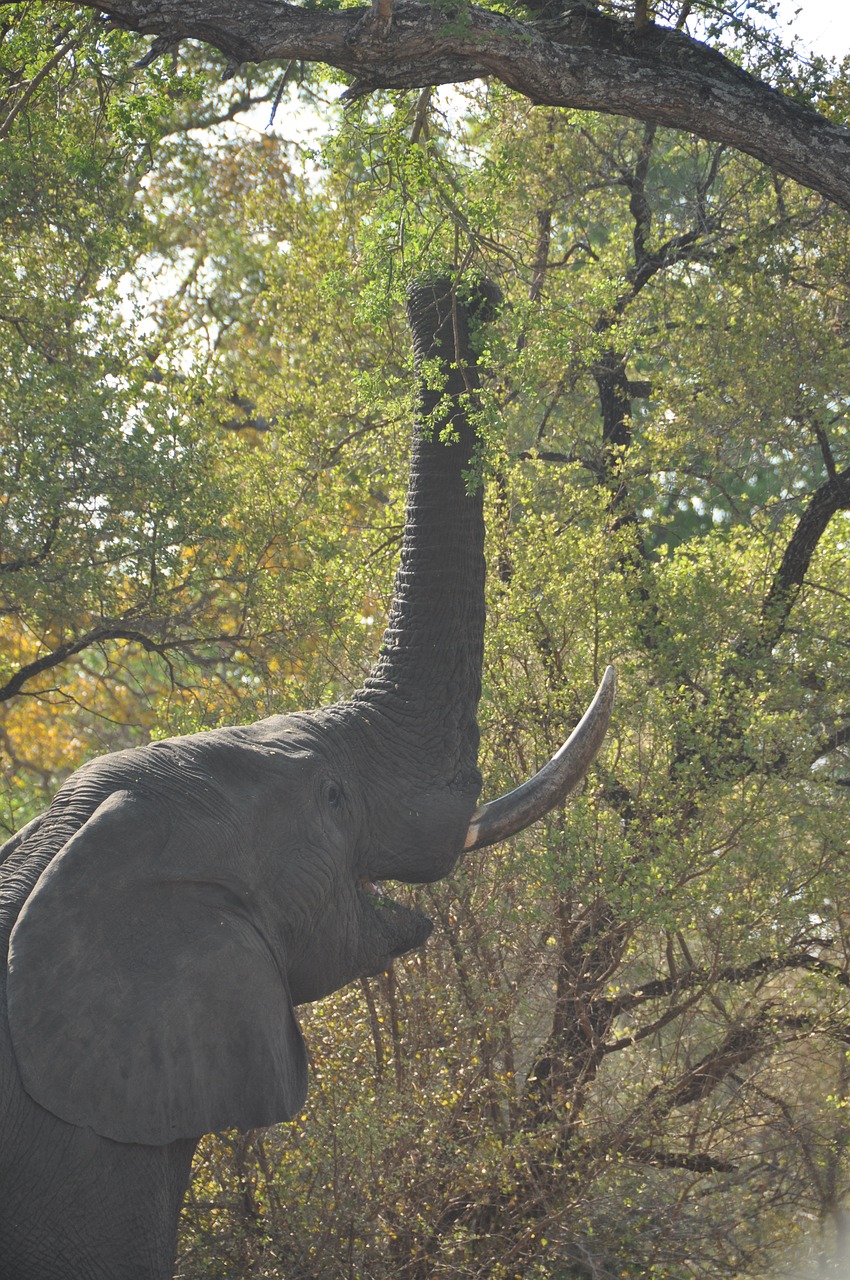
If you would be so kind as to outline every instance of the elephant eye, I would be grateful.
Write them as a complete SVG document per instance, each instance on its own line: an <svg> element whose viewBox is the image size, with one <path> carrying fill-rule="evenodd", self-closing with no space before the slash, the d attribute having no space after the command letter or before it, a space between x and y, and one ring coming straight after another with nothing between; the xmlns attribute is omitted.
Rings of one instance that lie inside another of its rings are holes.
<svg viewBox="0 0 850 1280"><path fill-rule="evenodd" d="M329 805L334 808L342 807L345 797L341 786L334 782L330 782L326 784L326 798Z"/></svg>

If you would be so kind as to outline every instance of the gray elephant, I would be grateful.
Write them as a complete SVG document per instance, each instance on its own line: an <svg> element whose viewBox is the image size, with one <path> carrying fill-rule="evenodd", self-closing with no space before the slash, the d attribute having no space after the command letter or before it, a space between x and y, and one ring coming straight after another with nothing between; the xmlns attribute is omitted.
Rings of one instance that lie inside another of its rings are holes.
<svg viewBox="0 0 850 1280"><path fill-rule="evenodd" d="M513 834L550 808L581 778L605 734L614 689L610 673L572 738L542 772L509 796L478 808L477 715L485 624L482 492L469 493L466 479L475 440L465 409L478 384L472 332L496 303L494 287L480 284L463 303L444 279L416 287L408 302L417 360L440 361L448 380L442 392L420 386L404 543L390 618L378 660L361 690L338 706L152 744L103 757L83 767L62 787L51 806L0 850L0 945L8 956L0 990L0 1279L5 1280L163 1280L171 1275L178 1217L198 1136L221 1128L263 1126L291 1118L304 1103L308 1066L294 1005L319 999L357 977L381 972L398 956L424 943L432 927L426 918L375 891L378 881L431 882L448 875L462 853ZM441 427L422 426L436 409L453 429L453 443L441 443Z"/></svg>

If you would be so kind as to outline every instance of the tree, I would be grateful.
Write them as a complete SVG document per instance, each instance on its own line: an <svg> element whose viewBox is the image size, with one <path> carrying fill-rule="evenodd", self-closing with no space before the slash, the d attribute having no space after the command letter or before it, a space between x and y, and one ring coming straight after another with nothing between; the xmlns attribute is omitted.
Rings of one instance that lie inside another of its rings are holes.
<svg viewBox="0 0 850 1280"><path fill-rule="evenodd" d="M217 1256L251 1274L522 1276L766 1274L796 1255L807 1218L843 1230L848 964L845 923L847 538L846 247L841 214L730 152L647 127L537 112L490 91L483 112L471 94L467 131L446 133L437 108L421 96L393 95L363 107L336 151L348 220L363 190L369 213L351 237L364 282L361 324L412 274L451 257L498 272L509 299L487 418L491 587L484 734L487 772L507 785L551 754L582 703L582 672L612 656L622 675L618 722L594 786L542 831L465 867L449 887L422 891L419 902L439 923L439 939L424 957L309 1014L317 1091L294 1135L264 1134L207 1146L187 1224L186 1275L205 1274ZM326 249L302 240L300 263ZM348 440L346 467L361 446Z"/></svg>
<svg viewBox="0 0 850 1280"><path fill-rule="evenodd" d="M790 94L777 91L772 77L783 68L765 68L765 79L747 72L717 50L690 37L682 30L690 17L705 17L710 37L740 36L743 25L733 9L716 16L715 5L686 2L651 12L646 3L600 5L569 0L525 4L524 14L465 3L456 9L396 0L374 0L371 5L338 10L335 5L302 8L287 4L270 8L257 0L217 5L213 13L203 0L118 1L95 8L123 28L156 37L147 58L175 51L183 40L203 40L226 55L228 76L246 62L308 61L329 64L354 78L347 95L355 99L381 88L411 88L495 77L535 103L625 115L650 123L680 128L741 150L850 209L849 138L840 106L834 121L811 106L820 96L817 72L801 94L795 84ZM770 5L749 4L747 14L771 13Z"/></svg>
<svg viewBox="0 0 850 1280"><path fill-rule="evenodd" d="M8 322L3 390L18 476L7 579L18 591L5 642L11 673L23 666L11 628L38 603L46 642L57 624L87 635L86 609L149 598L148 547L167 560L162 620L177 696L159 652L117 638L86 651L95 662L50 668L56 689L110 716L122 700L120 739L329 700L358 682L380 635L401 527L409 361L400 304L406 281L437 266L495 274L507 296L481 425L491 567L484 717L485 771L495 787L525 775L555 749L582 706L596 668L613 658L622 678L616 722L605 754L576 804L521 840L469 861L449 886L415 894L439 927L426 953L306 1013L315 1080L308 1110L291 1129L208 1141L186 1216L181 1274L510 1277L766 1275L799 1261L807 1223L823 1224L811 1254L843 1234L847 1191L847 809L848 255L844 214L732 148L643 122L537 106L498 83L458 90L449 113L437 92L377 91L350 104L318 161L274 136L187 133L193 119L226 119L244 95L276 99L282 71L274 63L216 88L222 63L203 46L132 70L139 49L125 33L92 27L88 66L120 53L121 77L73 76L78 115L39 95L64 84L63 28L36 40L7 82L17 111L8 134L33 238L8 243L7 297L23 266L40 283L63 254L39 239L67 222L85 175L105 174L78 223L96 230L85 287L32 290L24 325ZM129 172L108 147L74 169L94 85L131 139ZM26 469L64 438L82 439L85 463L54 485L52 464ZM274 15L303 29L346 29L360 13L282 9ZM799 89L839 115L844 74L820 67ZM50 531L58 513L77 539L56 573ZM173 501L174 538L163 545L150 510ZM37 733L23 688L5 706L24 709L18 742ZM387 41L404 39L417 15L397 8ZM775 57L764 73L790 82L793 65ZM124 574L123 545L146 571ZM642 48L621 14L618 38ZM89 515L116 511L101 535ZM742 30L739 56L757 56ZM62 197L40 217L52 185Z"/></svg>
<svg viewBox="0 0 850 1280"><path fill-rule="evenodd" d="M51 13L32 7L24 14L2 11L0 66L3 166L0 332L3 474L0 526L0 614L4 646L0 688L0 731L4 748L5 822L11 831L38 808L64 775L89 752L130 743L154 724L154 704L207 668L224 676L228 659L252 642L247 617L255 572L230 525L233 484L228 472L229 442L207 430L209 392L199 381L202 365L186 375L185 334L175 334L166 317L144 318L132 291L156 250L144 194L157 147L189 154L188 127L210 124L263 99L244 85L212 107L198 107L196 78L191 71L130 84L128 39L116 34L104 41L91 20L74 30Z"/></svg>

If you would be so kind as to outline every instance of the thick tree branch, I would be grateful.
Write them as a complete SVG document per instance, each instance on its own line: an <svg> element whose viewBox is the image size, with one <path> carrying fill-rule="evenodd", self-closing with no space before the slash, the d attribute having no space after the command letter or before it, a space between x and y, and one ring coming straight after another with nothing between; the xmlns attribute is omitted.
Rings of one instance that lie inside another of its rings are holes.
<svg viewBox="0 0 850 1280"><path fill-rule="evenodd" d="M809 1013L784 1015L771 1004L765 1004L751 1021L731 1026L724 1040L709 1052L689 1071L684 1074L670 1088L654 1087L647 1096L647 1104L663 1098L664 1112L704 1100L734 1072L748 1065L760 1054L772 1052L776 1045L776 1033L780 1028L785 1037L794 1040L820 1032L845 1045L850 1037L846 1025L827 1022L819 1026L818 1017Z"/></svg>
<svg viewBox="0 0 850 1280"><path fill-rule="evenodd" d="M95 628L76 639L63 644L22 666L0 687L0 702L6 701L20 694L26 684L46 671L51 670L93 645L109 639L126 639L139 642L144 648L153 650L158 648L145 633L130 630L124 626L106 626Z"/></svg>
<svg viewBox="0 0 850 1280"><path fill-rule="evenodd" d="M771 1047L771 1037L769 1033L769 1010L765 1009L751 1022L733 1026L720 1044L711 1050L689 1071L685 1073L667 1090L658 1085L648 1093L647 1102L663 1098L664 1112L700 1101L707 1097L734 1071L749 1064L755 1057Z"/></svg>
<svg viewBox="0 0 850 1280"><path fill-rule="evenodd" d="M698 1173L735 1173L739 1167L737 1163L713 1156L705 1152L668 1152L659 1150L651 1146L643 1146L635 1144L623 1146L622 1152L628 1159L638 1163L661 1168L678 1169Z"/></svg>
<svg viewBox="0 0 850 1280"><path fill-rule="evenodd" d="M94 5L122 27L159 38L162 48L185 39L197 39L218 48L234 63L297 59L327 63L353 76L350 98L377 88L416 88L494 76L535 103L598 111L683 130L739 149L850 210L850 133L746 73L714 50L679 31L651 24L636 32L633 26L585 9L530 23L474 5L453 12L408 0L395 3L390 29L369 20L372 10L365 6L338 11L298 7L275 0L108 0Z"/></svg>
<svg viewBox="0 0 850 1280"><path fill-rule="evenodd" d="M708 968L696 967L668 977L649 982L634 990L622 992L604 1003L610 1007L615 1016L620 1016L654 1000L664 999L694 988L716 987L723 984L741 985L775 973L800 969L822 974L835 980L839 985L850 986L850 975L847 970L828 962L806 950L762 956L746 965L730 966L714 970Z"/></svg>
<svg viewBox="0 0 850 1280"><path fill-rule="evenodd" d="M819 542L833 516L839 511L850 509L850 466L839 473L834 473L816 490L801 517L785 550L782 561L764 601L759 646L765 650L771 650L784 633L786 623Z"/></svg>

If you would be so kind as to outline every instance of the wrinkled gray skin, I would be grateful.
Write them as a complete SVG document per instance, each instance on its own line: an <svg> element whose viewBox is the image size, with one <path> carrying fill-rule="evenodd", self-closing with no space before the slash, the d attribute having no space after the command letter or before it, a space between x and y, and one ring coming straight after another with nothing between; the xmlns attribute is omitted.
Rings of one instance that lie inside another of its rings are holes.
<svg viewBox="0 0 850 1280"><path fill-rule="evenodd" d="M467 494L464 477L475 441L458 397L477 384L468 308L448 299L444 280L415 289L408 306L417 358L459 359L447 382L457 440L447 447L432 432L415 432L405 538L392 612L377 664L361 690L345 703L324 709L171 740L107 756L84 767L63 786L49 809L0 850L0 949L9 956L0 991L0 1280L159 1280L171 1276L177 1220L197 1137L225 1127L252 1128L291 1118L303 1104L307 1086L306 1056L292 1006L322 997L424 942L432 927L425 917L375 894L374 881L431 882L449 874L461 852L480 788L476 710L480 689L484 616L482 493ZM480 316L496 302L493 288L482 284L470 305ZM419 418L430 412L440 397L420 387Z"/></svg>

